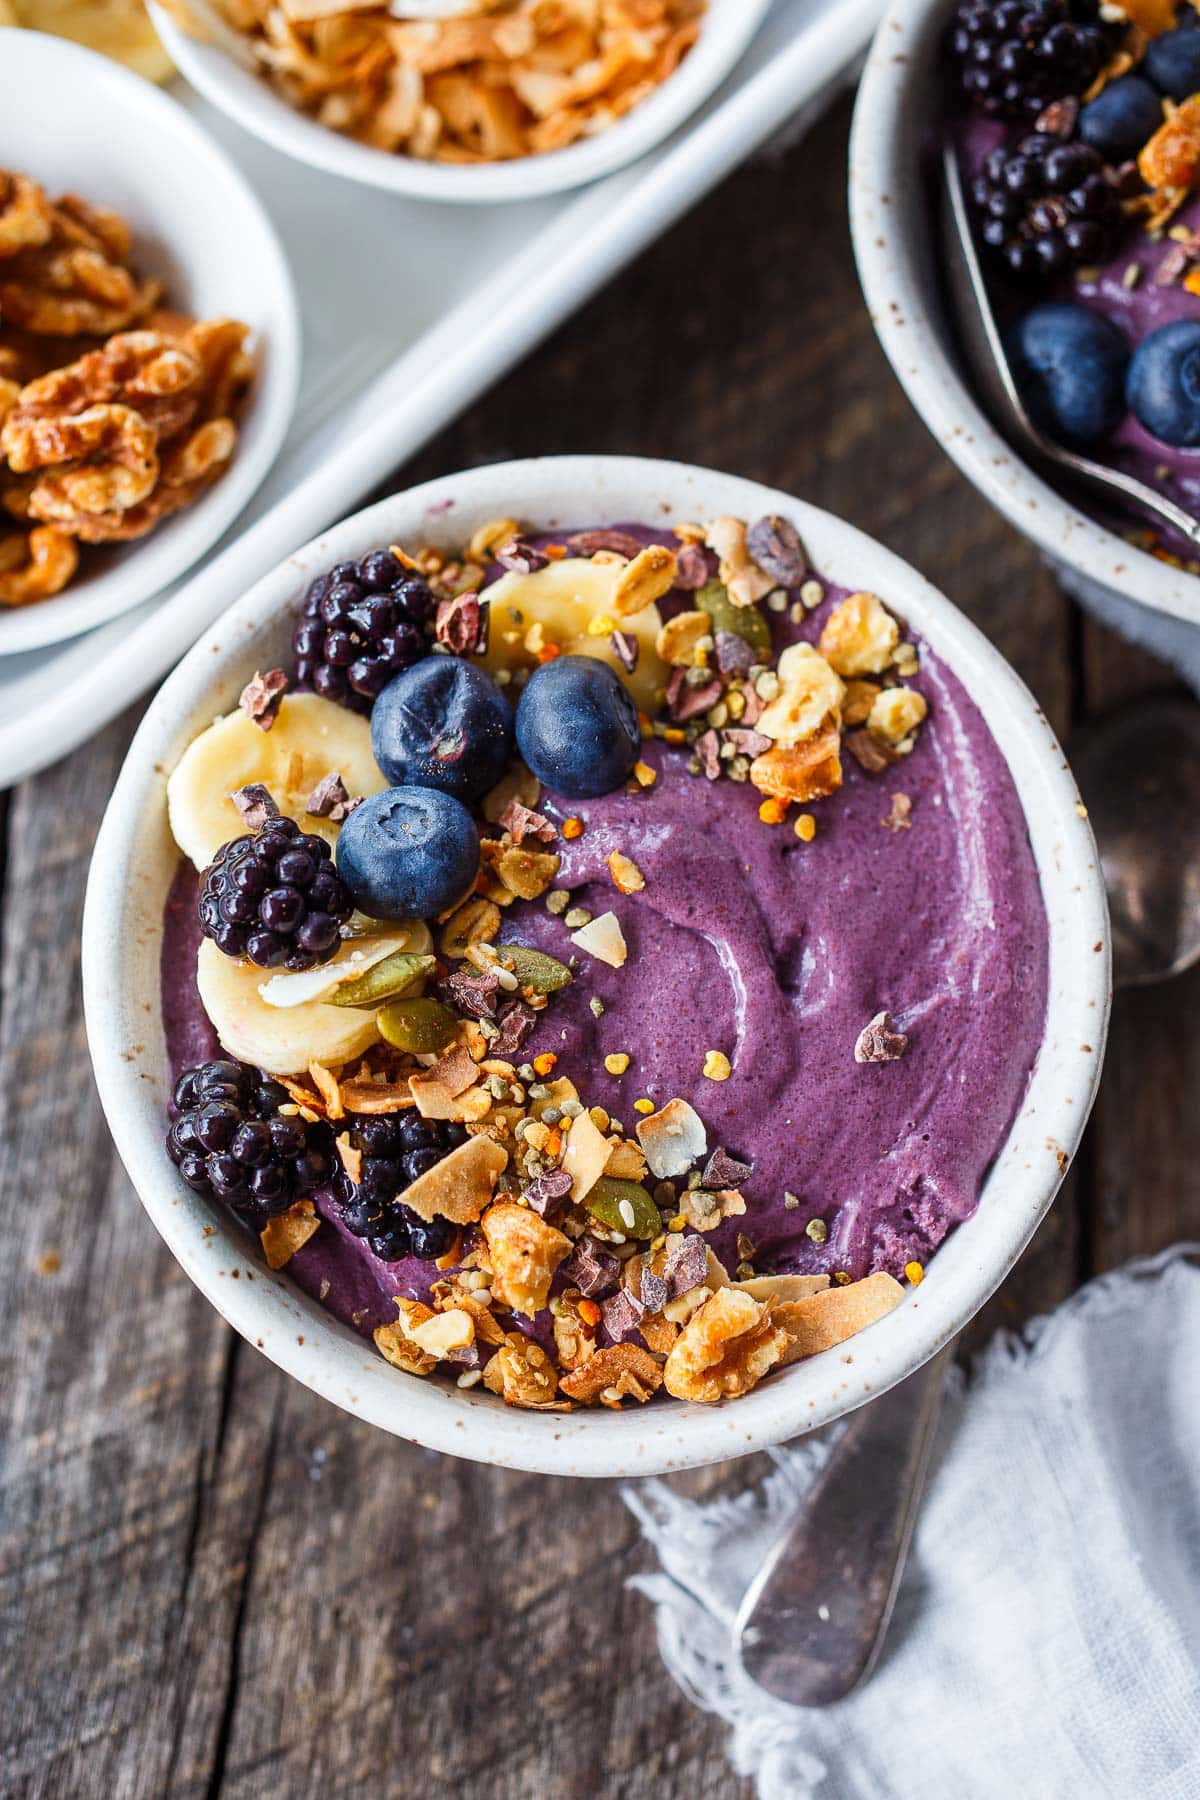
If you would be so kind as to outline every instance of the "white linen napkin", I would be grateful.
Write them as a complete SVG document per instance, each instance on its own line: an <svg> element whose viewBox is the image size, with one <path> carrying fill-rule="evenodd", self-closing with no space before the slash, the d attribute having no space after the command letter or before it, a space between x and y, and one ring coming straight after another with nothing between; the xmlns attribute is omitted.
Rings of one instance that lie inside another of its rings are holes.
<svg viewBox="0 0 1200 1800"><path fill-rule="evenodd" d="M729 1755L738 1774L754 1776L765 1800L1197 1800L1200 1795L1200 1263L1200 1245L1183 1247L1093 1282L1018 1338L1001 1333L976 1362L969 1379L952 1376L916 1535L883 1655L871 1680L835 1707L803 1710L772 1699L747 1679L730 1652L730 1625L752 1576L827 1453L831 1432L781 1449L766 1480L734 1497L694 1504L659 1480L625 1486L622 1493L659 1556L661 1571L632 1578L656 1605L659 1647L670 1674L696 1704L729 1722Z"/></svg>

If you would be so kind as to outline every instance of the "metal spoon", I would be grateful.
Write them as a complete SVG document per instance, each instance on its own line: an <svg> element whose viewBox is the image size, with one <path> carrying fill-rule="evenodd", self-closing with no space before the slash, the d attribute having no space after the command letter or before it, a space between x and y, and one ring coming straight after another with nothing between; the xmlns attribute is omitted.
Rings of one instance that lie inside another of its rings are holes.
<svg viewBox="0 0 1200 1800"><path fill-rule="evenodd" d="M997 428L1020 450L1063 471L1075 482L1127 510L1130 506L1151 515L1193 543L1200 545L1200 521L1145 483L1066 448L1046 436L1031 420L1015 383L991 305L974 240L957 153L949 143L943 150L943 210L946 229L947 273L962 345L973 377Z"/></svg>
<svg viewBox="0 0 1200 1800"><path fill-rule="evenodd" d="M869 1675L882 1649L916 1520L953 1347L951 1343L905 1381L854 1413L793 1520L745 1595L734 1625L734 1646L748 1675L773 1696L800 1706L829 1705L843 1698Z"/></svg>
<svg viewBox="0 0 1200 1800"><path fill-rule="evenodd" d="M1161 696L1120 711L1081 732L1070 746L1072 765L1097 838L1110 907L1116 986L1146 986L1178 974L1200 960L1200 712L1188 699Z"/></svg>

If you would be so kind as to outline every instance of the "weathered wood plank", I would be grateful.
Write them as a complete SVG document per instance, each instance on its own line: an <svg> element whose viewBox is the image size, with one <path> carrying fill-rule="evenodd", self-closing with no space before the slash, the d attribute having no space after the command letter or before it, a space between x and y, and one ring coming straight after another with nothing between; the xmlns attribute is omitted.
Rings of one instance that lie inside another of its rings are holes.
<svg viewBox="0 0 1200 1800"><path fill-rule="evenodd" d="M6 897L0 1035L0 1199L7 1227L0 1293L8 1326L0 1403L6 1449L0 1522L0 1669L9 1701L0 1788L31 1793L293 1795L564 1796L746 1795L724 1759L724 1728L680 1696L660 1669L648 1605L622 1584L647 1559L613 1485L555 1482L441 1460L372 1432L291 1384L228 1332L160 1247L113 1158L86 1067L74 950L88 845L130 727L127 721L16 796ZM780 161L745 169L405 471L403 480L504 456L592 448L675 456L744 471L832 507L916 561L1003 645L1061 727L1072 708L1067 607L1034 555L961 481L908 408L877 350L853 277L844 211L846 109ZM1076 1182L990 1316L1015 1322L1065 1293L1075 1280L1081 1183ZM690 1477L694 1488L730 1479L727 1469ZM35 1273L50 1250L63 1259L55 1275ZM1162 1091L1164 1123L1181 1097Z"/></svg>

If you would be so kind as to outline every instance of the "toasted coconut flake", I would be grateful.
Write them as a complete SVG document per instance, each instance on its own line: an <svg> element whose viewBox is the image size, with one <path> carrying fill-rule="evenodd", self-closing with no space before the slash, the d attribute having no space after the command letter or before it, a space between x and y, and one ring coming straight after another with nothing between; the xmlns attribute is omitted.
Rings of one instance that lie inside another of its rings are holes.
<svg viewBox="0 0 1200 1800"><path fill-rule="evenodd" d="M641 1183L646 1173L647 1165L645 1156L637 1144L623 1138L614 1140L609 1138L610 1150L604 1173L611 1178Z"/></svg>
<svg viewBox="0 0 1200 1800"><path fill-rule="evenodd" d="M478 1135L469 1138L411 1184L401 1196L402 1201L427 1222L440 1216L460 1225L476 1222L490 1203L497 1181L509 1162L505 1149L488 1136Z"/></svg>
<svg viewBox="0 0 1200 1800"><path fill-rule="evenodd" d="M341 1101L346 1113L368 1116L381 1116L410 1109L414 1104L407 1077L397 1081L380 1080L365 1076L356 1076L342 1084L340 1092Z"/></svg>
<svg viewBox="0 0 1200 1800"><path fill-rule="evenodd" d="M628 949L619 921L614 913L610 911L600 915L571 934L571 940L578 949L615 968L621 968L627 960Z"/></svg>
<svg viewBox="0 0 1200 1800"><path fill-rule="evenodd" d="M500 1201L484 1213L481 1226L493 1272L492 1290L500 1302L531 1319L547 1305L550 1285L557 1267L572 1252L571 1240L527 1207Z"/></svg>
<svg viewBox="0 0 1200 1800"><path fill-rule="evenodd" d="M612 1152L609 1141L600 1131L586 1110L571 1120L565 1135L565 1145L562 1155L562 1167L571 1177L571 1199L578 1205L605 1172Z"/></svg>
<svg viewBox="0 0 1200 1800"><path fill-rule="evenodd" d="M669 1179L683 1174L707 1154L707 1135L703 1122L692 1106L685 1099L673 1098L657 1111L637 1122L636 1133L650 1169L658 1179Z"/></svg>
<svg viewBox="0 0 1200 1800"><path fill-rule="evenodd" d="M343 1101L338 1081L331 1072L318 1062L314 1061L308 1065L308 1074L321 1097L327 1117L331 1120L338 1120L344 1116Z"/></svg>
<svg viewBox="0 0 1200 1800"><path fill-rule="evenodd" d="M770 1300L783 1301L796 1301L827 1289L830 1285L830 1277L826 1274L801 1275L797 1274L782 1275L764 1275L741 1281L736 1281L731 1285L761 1302Z"/></svg>
<svg viewBox="0 0 1200 1800"><path fill-rule="evenodd" d="M712 521L707 528L705 542L717 555L719 564L719 578L725 586L732 604L742 607L751 605L764 598L777 585L752 559L747 546L747 535L745 522L723 515Z"/></svg>
<svg viewBox="0 0 1200 1800"><path fill-rule="evenodd" d="M269 1220L260 1233L260 1239L268 1266L274 1270L284 1267L296 1253L319 1229L321 1221L311 1200L304 1199L297 1202L284 1213Z"/></svg>
<svg viewBox="0 0 1200 1800"><path fill-rule="evenodd" d="M817 1354L846 1340L894 1309L904 1297L904 1288L889 1273L878 1271L861 1280L843 1286L835 1285L795 1301L771 1301L772 1320L786 1333L787 1347L782 1360L787 1363Z"/></svg>

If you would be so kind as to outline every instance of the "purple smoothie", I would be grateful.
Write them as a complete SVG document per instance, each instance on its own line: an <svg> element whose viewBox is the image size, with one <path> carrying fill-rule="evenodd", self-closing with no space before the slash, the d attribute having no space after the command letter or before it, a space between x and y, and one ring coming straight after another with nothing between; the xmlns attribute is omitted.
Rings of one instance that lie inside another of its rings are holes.
<svg viewBox="0 0 1200 1800"><path fill-rule="evenodd" d="M618 914L630 953L621 970L584 957L573 985L554 996L518 1060L552 1049L588 1104L601 1104L632 1133L635 1099L689 1098L717 1143L755 1165L743 1186L748 1211L707 1238L732 1271L740 1231L752 1238L760 1270L900 1274L912 1260L923 1265L952 1228L975 1211L981 1186L1020 1105L1042 1040L1047 1000L1047 926L1038 877L1017 793L1000 750L960 681L920 644L921 672L914 680L931 708L912 755L872 778L847 755L843 788L812 807L819 829L811 844L759 820L760 793L749 785L689 773L690 750L657 742L644 749L659 778L649 790L566 804L545 795L543 812L583 819L584 835L555 844L564 858L556 885L572 889L572 904ZM287 1265L298 1284L363 1332L394 1318L393 1294L423 1294L432 1276L428 1263L384 1264L337 1222L331 1195L318 1196L323 1228ZM218 1050L194 984L196 875L184 864L167 901L162 960L163 1022L173 1073ZM573 950L567 925L536 902L509 908L502 935L566 959ZM852 1055L859 1031L883 1007L910 1041L900 1061L860 1066ZM777 649L798 637L813 641L844 590L826 587L826 601L797 627L773 617ZM645 890L626 897L616 890L604 862L617 849L645 874ZM701 1076L707 1050L725 1051L734 1072L723 1084ZM913 802L908 829L885 826L896 793ZM624 1077L606 1075L603 1057L622 1050L633 1059Z"/></svg>
<svg viewBox="0 0 1200 1800"><path fill-rule="evenodd" d="M1115 257L1085 274L1090 278L1061 281L1044 293L1016 292L994 276L993 302L1003 322L1044 298L1070 300L1103 313L1122 329L1132 347L1165 324L1200 318L1200 300L1177 280L1160 284L1157 278L1163 260L1177 248L1170 238L1153 239L1133 220ZM1129 412L1107 441L1091 451L1098 460L1126 472L1200 517L1200 450L1174 447L1152 436ZM977 175L990 151L1004 143L1015 143L1032 130L1032 124L1001 123L978 115L957 118L953 133L968 175ZM1194 546L1145 515L1107 514L1093 505L1089 507L1099 521L1127 536L1138 526L1137 540L1149 549L1159 546L1194 572L1200 572ZM1171 221L1193 232L1200 230L1200 196L1193 196Z"/></svg>

